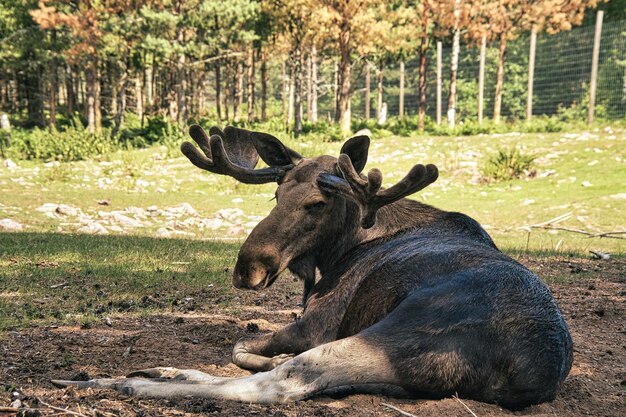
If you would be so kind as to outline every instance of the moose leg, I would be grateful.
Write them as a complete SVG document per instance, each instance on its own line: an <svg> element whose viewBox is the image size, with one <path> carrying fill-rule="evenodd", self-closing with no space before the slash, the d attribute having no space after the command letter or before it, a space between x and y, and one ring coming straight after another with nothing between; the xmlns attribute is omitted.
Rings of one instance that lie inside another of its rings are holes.
<svg viewBox="0 0 626 417"><path fill-rule="evenodd" d="M157 380L138 378L103 379L82 382L76 381L53 381L58 386L75 386L79 388L105 388L114 389L126 394L145 397L168 398L187 396L203 398L212 398L260 403L280 403L304 399L325 391L347 386L376 384L397 385L398 380L389 361L384 352L359 335L322 345L303 353L270 371L242 378L217 378L212 381Z"/></svg>
<svg viewBox="0 0 626 417"><path fill-rule="evenodd" d="M259 372L269 371L293 358L294 354L298 354L307 350L312 347L302 333L301 327L295 322L273 333L260 335L253 338L239 340L234 346L232 356L232 362L242 368Z"/></svg>

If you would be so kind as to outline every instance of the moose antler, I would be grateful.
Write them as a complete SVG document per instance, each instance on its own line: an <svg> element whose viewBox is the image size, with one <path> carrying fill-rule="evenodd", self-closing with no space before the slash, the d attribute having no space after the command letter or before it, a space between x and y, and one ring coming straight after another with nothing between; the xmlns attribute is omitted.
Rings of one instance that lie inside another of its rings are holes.
<svg viewBox="0 0 626 417"><path fill-rule="evenodd" d="M426 165L418 164L412 167L408 174L398 183L387 189L381 189L382 179L382 174L380 170L375 168L369 171L366 179L358 174L349 156L345 154L341 154L338 159L338 169L343 178L328 174L321 174L317 183L323 188L341 194L357 203L361 210L361 226L366 229L372 227L375 223L377 211L382 207L414 193L428 186L438 178L438 170L436 166L431 164Z"/></svg>
<svg viewBox="0 0 626 417"><path fill-rule="evenodd" d="M229 126L222 130L217 127L213 127L209 129L210 139L199 125L192 125L189 129L189 133L193 140L198 144L204 155L190 142L184 142L181 146L182 153L197 167L214 173L231 176L241 182L249 184L258 184L275 182L284 176L285 172L293 167L293 165L276 166L260 169L254 169L259 159L259 155L251 138L254 132Z"/></svg>

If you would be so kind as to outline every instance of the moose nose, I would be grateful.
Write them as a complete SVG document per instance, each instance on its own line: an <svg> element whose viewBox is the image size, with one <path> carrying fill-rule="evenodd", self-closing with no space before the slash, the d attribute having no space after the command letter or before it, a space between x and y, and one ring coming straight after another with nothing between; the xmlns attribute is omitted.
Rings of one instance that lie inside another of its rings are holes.
<svg viewBox="0 0 626 417"><path fill-rule="evenodd" d="M259 260L252 260L248 261L244 258L240 256L233 271L233 287L240 289L252 289L257 290L265 288L272 283L277 274L277 268L270 265L273 264Z"/></svg>

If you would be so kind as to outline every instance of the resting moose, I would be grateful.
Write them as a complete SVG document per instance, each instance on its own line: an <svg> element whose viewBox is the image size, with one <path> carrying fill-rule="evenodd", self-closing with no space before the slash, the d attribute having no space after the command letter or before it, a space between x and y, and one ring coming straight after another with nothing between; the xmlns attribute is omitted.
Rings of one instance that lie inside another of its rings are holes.
<svg viewBox="0 0 626 417"><path fill-rule="evenodd" d="M403 180L388 189L381 188L382 176L377 168L360 175L366 163L370 138L357 136L345 142L339 157L321 156L309 159L301 156L270 135L228 127L223 131L212 127L209 138L199 126L191 126L190 133L202 152L190 143L184 143L181 150L197 167L251 184L277 181L276 207L257 225L241 248L233 275L234 287L259 290L270 286L287 267L311 282L317 267L321 277L309 293L303 317L278 331L236 343L232 362L242 367L262 372L243 378L220 378L189 369L155 368L133 372L128 378L54 382L59 386L105 387L136 395L156 397L193 396L271 403L299 400L324 392L343 389L376 391L385 387L395 387L411 394L432 398L457 395L514 409L552 400L572 364L572 343L566 324L548 288L530 271L499 251L478 223L464 214L443 211L406 198L437 180L438 172L434 165L415 165ZM270 167L255 170L259 157Z"/></svg>

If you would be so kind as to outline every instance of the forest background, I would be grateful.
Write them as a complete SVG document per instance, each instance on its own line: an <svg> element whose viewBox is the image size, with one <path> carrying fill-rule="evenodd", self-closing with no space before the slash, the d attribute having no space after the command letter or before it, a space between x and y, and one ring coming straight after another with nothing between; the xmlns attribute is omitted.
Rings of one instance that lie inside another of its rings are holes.
<svg viewBox="0 0 626 417"><path fill-rule="evenodd" d="M595 120L624 120L626 105L626 5L625 1L569 0L410 0L390 1L364 0L0 0L0 111L5 114L1 142L2 156L21 159L76 160L116 149L179 142L189 123L248 126L287 136L311 135L325 141L341 140L360 128L402 135L425 131L436 134L475 134L509 130L554 131L588 120L591 100ZM593 100L590 93L594 37L599 9L605 14ZM530 58L529 45L534 41L537 57Z"/></svg>

